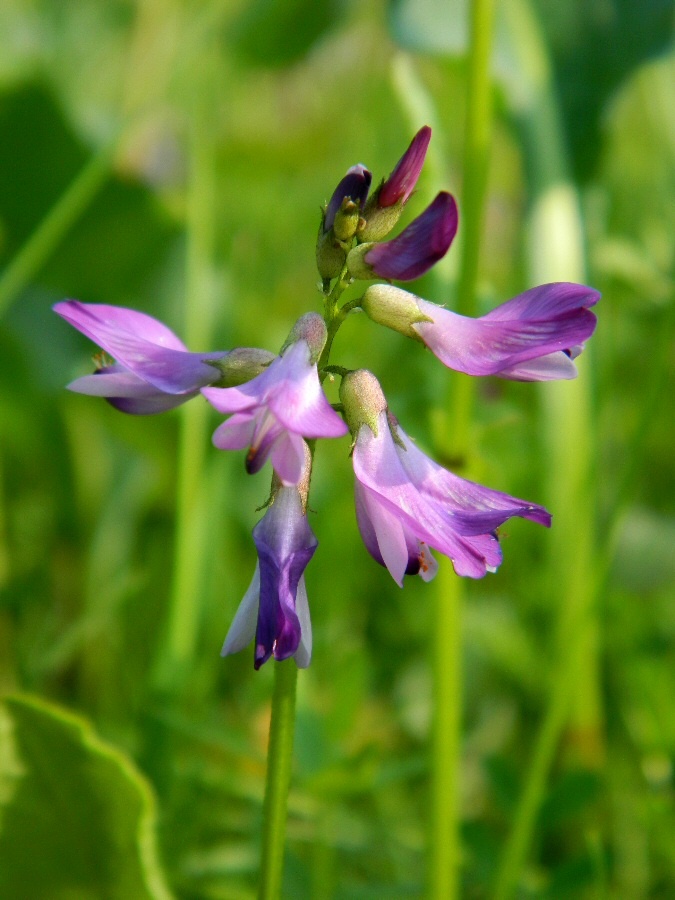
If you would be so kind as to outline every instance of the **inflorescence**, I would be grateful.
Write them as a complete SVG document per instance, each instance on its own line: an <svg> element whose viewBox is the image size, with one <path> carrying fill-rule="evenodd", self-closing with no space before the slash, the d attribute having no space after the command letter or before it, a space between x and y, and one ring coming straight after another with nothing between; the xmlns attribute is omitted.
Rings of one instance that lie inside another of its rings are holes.
<svg viewBox="0 0 675 900"><path fill-rule="evenodd" d="M371 192L371 172L362 165L351 167L322 211L316 254L324 301L323 315L309 311L296 322L278 355L254 347L206 353L190 352L162 322L136 310L69 300L55 304L54 310L103 349L96 372L70 383L70 390L104 398L122 412L148 415L171 409L200 394L227 419L216 430L212 440L218 449L247 449L246 470L257 473L269 458L273 469L271 494L263 517L252 531L259 562L226 638L221 654L235 653L255 639L254 663L256 670L272 656L279 661L292 656L302 668L311 662L311 627L304 572L318 545L306 517L315 439L351 435L357 523L367 550L402 587L405 574L431 580L439 567L431 549L451 558L456 574L476 578L497 570L502 558L496 529L515 515L550 527L551 517L545 508L463 479L440 466L418 449L399 425L374 374L366 369L349 370L328 364L334 334L351 311L359 308L372 320L425 345L446 367L474 376L494 375L511 380L540 381L576 377L575 359L597 324L590 308L600 299L597 291L579 284L554 283L532 288L477 319L462 316L388 283L418 279L446 254L458 229L458 208L452 195L441 191L427 209L393 239L385 240L398 222L420 176L432 131L426 126L419 131L389 177ZM329 372L340 376L340 406L332 407L321 388ZM340 303L341 293L356 280L375 280L358 299Z"/></svg>

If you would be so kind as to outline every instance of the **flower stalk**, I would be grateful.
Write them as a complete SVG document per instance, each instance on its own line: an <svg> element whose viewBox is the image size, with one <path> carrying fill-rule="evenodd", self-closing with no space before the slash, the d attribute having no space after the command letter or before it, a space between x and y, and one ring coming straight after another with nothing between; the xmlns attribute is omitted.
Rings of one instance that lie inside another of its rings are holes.
<svg viewBox="0 0 675 900"><path fill-rule="evenodd" d="M262 857L258 896L258 900L277 900L281 895L287 812L287 801L291 776L294 735L297 676L297 667L294 660L288 659L281 662L274 661L274 687L271 711L263 818Z"/></svg>
<svg viewBox="0 0 675 900"><path fill-rule="evenodd" d="M428 895L431 900L454 900L461 895L461 837L460 778L462 710L462 615L464 584L444 565L436 584L433 659L434 698L431 757L431 802ZM464 147L463 187L461 208L463 236L456 308L458 313L465 316L476 316L476 285L487 181L491 136L492 102L491 58L495 0L472 0L470 7L470 39ZM446 403L444 408L453 410L452 422L447 418L442 439L446 448L450 447L452 457L467 461L469 456L475 383L473 379L460 375L451 384L451 403Z"/></svg>

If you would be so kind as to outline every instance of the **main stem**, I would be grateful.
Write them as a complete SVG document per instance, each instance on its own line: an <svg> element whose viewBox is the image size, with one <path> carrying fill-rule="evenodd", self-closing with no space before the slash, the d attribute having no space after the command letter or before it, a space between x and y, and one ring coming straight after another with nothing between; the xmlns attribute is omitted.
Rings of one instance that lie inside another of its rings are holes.
<svg viewBox="0 0 675 900"><path fill-rule="evenodd" d="M430 838L429 897L435 900L453 900L460 896L461 840L460 778L462 689L462 630L463 582L443 565L437 579L433 673L434 677L434 716L432 742L432 784ZM457 311L464 315L476 315L476 286L489 162L492 109L490 64L494 13L494 0L473 0L471 7L471 46L469 59L462 201L463 232L464 236L457 296ZM443 444L453 457L467 462L471 444L471 425L474 396L474 380L460 376L455 381L451 395L452 431L449 418L444 427Z"/></svg>
<svg viewBox="0 0 675 900"><path fill-rule="evenodd" d="M274 663L274 690L272 702L263 819L263 834L261 872L258 896L259 900L277 900L281 895L287 811L287 800L291 775L294 734L297 675L297 667L293 659Z"/></svg>

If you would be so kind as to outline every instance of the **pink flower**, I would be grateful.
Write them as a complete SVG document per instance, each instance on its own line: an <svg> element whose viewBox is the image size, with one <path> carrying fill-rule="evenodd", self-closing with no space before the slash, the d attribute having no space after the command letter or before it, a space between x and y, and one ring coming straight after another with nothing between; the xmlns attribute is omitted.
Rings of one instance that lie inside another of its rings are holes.
<svg viewBox="0 0 675 900"><path fill-rule="evenodd" d="M218 365L229 356L228 352L192 353L169 328L149 315L130 309L106 305L86 304L73 300L55 303L54 311L113 357L117 363L101 367L95 374L82 377L68 385L69 389L80 393L105 397L114 406L124 412L135 414L150 414L164 411L180 405L196 395L200 389L221 379L222 372Z"/></svg>
<svg viewBox="0 0 675 900"><path fill-rule="evenodd" d="M396 582L401 586L404 574L420 574L426 581L434 577L438 566L429 549L434 549L450 558L458 575L479 578L500 566L502 558L496 529L509 518L518 516L549 526L551 515L542 507L463 479L442 468L418 449L387 410L384 396L375 377L364 369L346 375L342 382L341 395L354 440L353 461L355 477L355 497L358 526L366 547L375 560L388 569Z"/></svg>
<svg viewBox="0 0 675 900"><path fill-rule="evenodd" d="M325 324L317 313L308 313L300 319L294 330L295 340L287 346L263 373L240 387L226 388L205 388L202 392L215 409L222 413L234 414L214 432L213 442L219 449L240 449L249 446L246 464L248 473L256 473L270 457L274 469L285 484L297 484L301 477L305 456L304 439L339 437L347 434L347 426L327 401L319 382L316 361L325 340Z"/></svg>
<svg viewBox="0 0 675 900"><path fill-rule="evenodd" d="M372 285L366 291L360 305L371 319L421 341L448 367L475 376L495 375L512 380L537 381L574 378L577 373L573 360L596 328L596 316L588 309L598 302L600 293L583 285L562 282L542 285L526 291L479 318L474 319L457 314L391 285Z"/></svg>

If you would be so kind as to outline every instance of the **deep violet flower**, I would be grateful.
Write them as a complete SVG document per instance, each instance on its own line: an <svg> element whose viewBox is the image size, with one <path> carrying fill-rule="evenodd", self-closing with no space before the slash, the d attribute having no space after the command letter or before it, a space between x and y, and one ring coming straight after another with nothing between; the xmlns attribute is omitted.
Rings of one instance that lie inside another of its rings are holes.
<svg viewBox="0 0 675 900"><path fill-rule="evenodd" d="M249 447L246 463L248 473L256 473L270 457L274 469L285 484L297 484L302 474L305 455L304 439L339 437L347 434L347 426L329 404L320 386L316 363L326 338L326 329L322 317L315 313L308 313L298 321L286 346L263 373L240 387L226 388L205 388L202 392L215 409L222 413L234 414L214 432L213 442L219 449L241 449Z"/></svg>
<svg viewBox="0 0 675 900"><path fill-rule="evenodd" d="M149 315L130 309L106 305L86 304L73 300L55 303L54 311L113 357L117 362L102 367L94 374L78 378L67 386L70 390L85 394L104 397L120 411L135 414L149 414L161 412L178 406L196 395L201 388L223 379L222 364L231 354L226 351L192 354L169 328ZM250 378L274 357L266 351L235 351L238 357L243 352L253 355L258 362L248 374Z"/></svg>
<svg viewBox="0 0 675 900"><path fill-rule="evenodd" d="M371 319L421 341L448 367L475 376L495 375L512 380L537 381L575 378L577 371L573 361L595 329L597 317L588 309L598 302L600 293L583 285L562 282L542 285L531 289L506 302L480 318L474 319L457 314L390 285L372 285L366 291L360 305Z"/></svg>
<svg viewBox="0 0 675 900"><path fill-rule="evenodd" d="M365 206L372 179L372 174L365 166L359 164L350 168L335 189L326 208L322 223L323 231L327 232L334 226L336 214L342 207L345 200L349 201L361 209Z"/></svg>
<svg viewBox="0 0 675 900"><path fill-rule="evenodd" d="M390 280L412 280L420 277L445 255L453 240L458 226L458 211L454 198L448 192L440 192L427 209L396 237L389 241L381 243L364 243L351 250L347 259L350 272L354 277L364 279L378 277Z"/></svg>
<svg viewBox="0 0 675 900"><path fill-rule="evenodd" d="M258 561L252 581L238 609L224 643L221 653L223 656L240 651L255 637L254 667L258 670L272 655L278 661L293 656L299 668L307 667L311 661L312 643L311 624L304 575L304 571L315 551L318 543L308 523L299 489L293 486L282 486L277 491L273 501L262 519L253 529L253 537L258 553Z"/></svg>
<svg viewBox="0 0 675 900"><path fill-rule="evenodd" d="M431 135L431 128L425 125L417 133L390 175L369 197L357 230L357 236L362 243L382 240L396 224L417 183L423 166Z"/></svg>
<svg viewBox="0 0 675 900"><path fill-rule="evenodd" d="M400 586L405 574L420 574L426 581L434 577L438 565L430 552L430 547L449 557L458 575L479 578L498 567L502 558L496 529L508 519L517 515L550 527L551 515L542 507L463 479L442 468L418 449L387 410L385 398L375 377L365 369L346 375L342 382L341 397L354 440L353 458L357 520L364 543L375 560L387 568Z"/></svg>

